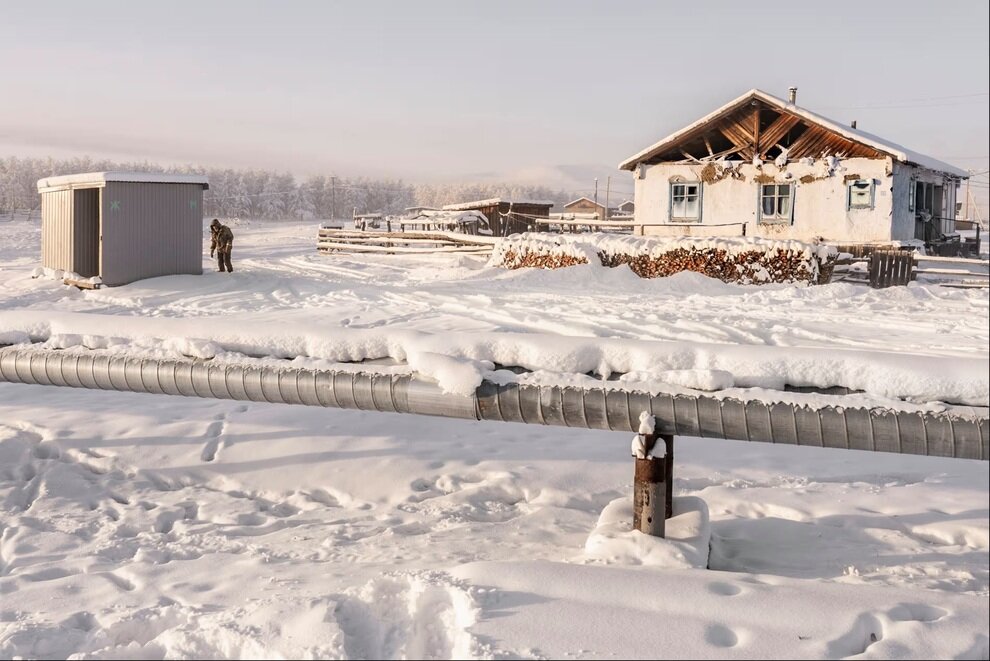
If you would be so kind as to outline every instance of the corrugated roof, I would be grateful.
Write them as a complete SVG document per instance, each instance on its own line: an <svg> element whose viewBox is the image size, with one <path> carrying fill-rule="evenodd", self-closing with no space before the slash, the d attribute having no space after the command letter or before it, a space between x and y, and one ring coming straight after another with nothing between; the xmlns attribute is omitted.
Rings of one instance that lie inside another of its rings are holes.
<svg viewBox="0 0 990 661"><path fill-rule="evenodd" d="M912 164L963 178L969 178L968 172L950 164L914 151L869 133L855 129L795 105L760 90L754 88L684 128L669 135L653 145L631 157L619 165L619 169L632 170L639 162L649 159L689 132L700 126L753 99L758 99L783 111L791 113L855 142L861 143L883 152L901 162Z"/></svg>
<svg viewBox="0 0 990 661"><path fill-rule="evenodd" d="M37 185L39 192L46 189L70 186L99 186L109 182L164 183L200 184L208 188L209 184L208 179L205 175L191 174L174 174L146 172L107 171L109 172L92 172L58 176L45 178L38 180Z"/></svg>

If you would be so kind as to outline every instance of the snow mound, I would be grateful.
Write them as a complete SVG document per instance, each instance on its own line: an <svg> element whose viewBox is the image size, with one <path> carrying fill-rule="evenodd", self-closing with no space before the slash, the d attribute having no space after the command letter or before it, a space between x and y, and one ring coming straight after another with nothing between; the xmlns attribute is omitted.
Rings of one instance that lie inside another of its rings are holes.
<svg viewBox="0 0 990 661"><path fill-rule="evenodd" d="M428 571L384 576L371 581L361 589L339 599L332 614L343 635L343 650L346 658L379 659L464 659L485 658L484 648L468 630L477 620L479 610L468 586L444 573Z"/></svg>
<svg viewBox="0 0 990 661"><path fill-rule="evenodd" d="M666 522L665 538L653 537L632 529L633 503L631 497L618 498L609 503L603 510L596 526L589 536L585 545L584 556L587 560L611 564L642 565L679 569L690 568L707 568L709 544L711 534L707 504L701 498L690 496L673 498L673 517Z"/></svg>

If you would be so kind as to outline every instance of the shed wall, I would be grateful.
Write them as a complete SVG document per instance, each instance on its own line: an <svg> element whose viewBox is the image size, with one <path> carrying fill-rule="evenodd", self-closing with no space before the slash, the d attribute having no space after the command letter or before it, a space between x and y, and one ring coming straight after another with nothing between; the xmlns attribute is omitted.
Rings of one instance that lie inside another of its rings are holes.
<svg viewBox="0 0 990 661"><path fill-rule="evenodd" d="M110 285L125 284L139 279L174 274L202 274L203 235L202 214L203 187L197 184L107 182L101 201L102 227L102 248L100 256L100 273L104 283Z"/></svg>
<svg viewBox="0 0 990 661"><path fill-rule="evenodd" d="M73 203L73 190L61 190L42 194L41 198L42 222L42 265L48 268L68 270L74 270L73 257L73 227L72 223Z"/></svg>

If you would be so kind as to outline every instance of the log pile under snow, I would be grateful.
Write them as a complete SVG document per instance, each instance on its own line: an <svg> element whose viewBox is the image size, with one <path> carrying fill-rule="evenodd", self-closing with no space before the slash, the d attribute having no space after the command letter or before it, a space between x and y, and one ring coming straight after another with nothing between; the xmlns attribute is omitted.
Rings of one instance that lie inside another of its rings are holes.
<svg viewBox="0 0 990 661"><path fill-rule="evenodd" d="M664 277L683 271L694 271L719 280L744 284L798 282L813 284L828 283L837 254L836 250L828 246L791 240L774 240L751 237L703 237L657 238L618 236L606 234L556 235L529 233L506 237L496 245L490 264L512 269L530 267L551 269L596 262L608 267L628 265L633 272L644 278Z"/></svg>

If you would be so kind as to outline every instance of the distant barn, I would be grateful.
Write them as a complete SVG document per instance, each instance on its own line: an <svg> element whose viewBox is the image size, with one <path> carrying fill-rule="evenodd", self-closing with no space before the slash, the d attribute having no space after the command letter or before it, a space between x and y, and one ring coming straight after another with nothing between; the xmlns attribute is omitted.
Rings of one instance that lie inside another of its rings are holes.
<svg viewBox="0 0 990 661"><path fill-rule="evenodd" d="M36 183L41 197L42 221L42 264L46 267L73 272L84 278L99 276L104 285L123 285L140 279L173 274L202 274L203 252L203 191L209 187L206 176L124 172L94 172L41 179Z"/></svg>
<svg viewBox="0 0 990 661"><path fill-rule="evenodd" d="M549 211L555 204L551 201L523 200L511 200L499 198L493 198L484 200L446 205L442 207L444 211L479 211L487 217L493 236L503 236L528 231L532 225L535 218L549 218Z"/></svg>

